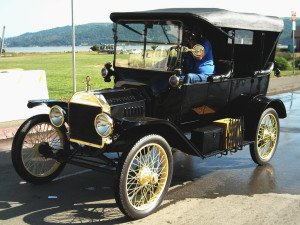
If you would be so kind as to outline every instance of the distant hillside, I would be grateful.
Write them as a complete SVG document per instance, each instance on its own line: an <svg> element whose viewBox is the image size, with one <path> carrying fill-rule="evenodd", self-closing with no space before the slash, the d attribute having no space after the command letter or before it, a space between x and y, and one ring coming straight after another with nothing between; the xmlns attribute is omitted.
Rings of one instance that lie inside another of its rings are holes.
<svg viewBox="0 0 300 225"><path fill-rule="evenodd" d="M19 36L6 39L5 43L7 47L20 47L43 46L63 46L72 45L72 30L71 26L65 26L37 32L31 33L26 33ZM88 24L80 25L76 26L76 45L91 45L99 43L113 43L112 23L92 23Z"/></svg>
<svg viewBox="0 0 300 225"><path fill-rule="evenodd" d="M7 38L5 43L7 47L20 47L43 46L64 46L72 44L71 31L71 26L67 26L31 33L26 33L17 37ZM113 43L112 23L92 23L88 24L80 25L76 26L76 45L86 45L91 46L95 44L104 43ZM287 45L292 43L291 33L292 25L290 18L283 18L284 22L284 30L279 40L279 44ZM298 26L300 26L300 18L297 22Z"/></svg>

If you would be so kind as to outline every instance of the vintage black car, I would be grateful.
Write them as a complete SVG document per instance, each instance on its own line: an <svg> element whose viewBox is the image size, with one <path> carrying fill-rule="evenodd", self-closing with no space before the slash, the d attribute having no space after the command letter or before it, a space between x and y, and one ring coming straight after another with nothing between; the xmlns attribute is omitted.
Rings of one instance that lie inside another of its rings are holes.
<svg viewBox="0 0 300 225"><path fill-rule="evenodd" d="M52 100L33 100L28 102L29 109L45 103L50 109L49 115L37 115L30 118L20 127L14 139L12 149L12 160L17 173L28 182L36 184L48 182L57 177L67 163L115 174L115 199L122 212L131 218L136 219L149 215L160 205L170 185L173 169L172 149L176 149L191 155L205 158L216 155L225 155L241 150L243 146L250 145L251 157L256 164L263 165L270 161L277 147L279 135L279 118L286 118L286 109L280 100L266 97L271 71L279 72L274 63L275 51L279 36L283 29L283 21L278 18L253 14L232 12L221 9L165 9L141 12L112 13L111 18L114 23L114 62L106 64L102 71L105 82L115 81L112 89L91 90L90 77L87 77L87 91L76 92L68 102ZM193 53L198 50L186 46L190 35L197 35L200 33L208 38L212 45L216 72L208 78L207 82L188 84L182 83L180 77L189 70L184 65L182 54L187 51Z"/></svg>

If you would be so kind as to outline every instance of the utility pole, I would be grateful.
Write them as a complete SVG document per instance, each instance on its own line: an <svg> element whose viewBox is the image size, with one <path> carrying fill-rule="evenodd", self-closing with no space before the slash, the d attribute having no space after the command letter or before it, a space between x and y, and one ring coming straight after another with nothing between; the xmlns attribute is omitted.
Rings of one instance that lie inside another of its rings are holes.
<svg viewBox="0 0 300 225"><path fill-rule="evenodd" d="M73 93L77 92L76 91L76 72L75 51L75 32L74 19L74 15L73 10L74 12L73 5L73 0L71 0L71 7L72 23L72 58L73 74Z"/></svg>
<svg viewBox="0 0 300 225"><path fill-rule="evenodd" d="M292 11L291 13L292 27L292 41L293 57L293 76L295 73L295 46L294 48L295 44L295 37L296 23L296 19L297 19L296 15L296 11Z"/></svg>
<svg viewBox="0 0 300 225"><path fill-rule="evenodd" d="M5 31L5 26L3 26L2 39L0 50L0 59L2 57L2 53L4 45L4 41Z"/></svg>

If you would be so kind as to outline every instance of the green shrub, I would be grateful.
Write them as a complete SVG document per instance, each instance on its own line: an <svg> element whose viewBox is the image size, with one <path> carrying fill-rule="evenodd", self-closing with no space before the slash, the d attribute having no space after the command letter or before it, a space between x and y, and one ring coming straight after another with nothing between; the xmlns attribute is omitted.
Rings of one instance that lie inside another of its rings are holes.
<svg viewBox="0 0 300 225"><path fill-rule="evenodd" d="M290 70L292 68L291 64L286 58L277 56L275 59L277 63L279 69L282 70Z"/></svg>
<svg viewBox="0 0 300 225"><path fill-rule="evenodd" d="M93 51L98 52L100 51L100 46L97 44L96 44L91 47L89 48Z"/></svg>
<svg viewBox="0 0 300 225"><path fill-rule="evenodd" d="M291 53L287 52L279 52L281 51L278 52L277 50L276 55L278 57L282 57L289 61L292 60L293 57Z"/></svg>

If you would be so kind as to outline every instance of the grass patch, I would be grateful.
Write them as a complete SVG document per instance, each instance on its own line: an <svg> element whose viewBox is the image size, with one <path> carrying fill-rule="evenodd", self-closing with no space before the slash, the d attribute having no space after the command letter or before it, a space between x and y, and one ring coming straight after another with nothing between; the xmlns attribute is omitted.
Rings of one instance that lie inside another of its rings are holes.
<svg viewBox="0 0 300 225"><path fill-rule="evenodd" d="M289 76L296 75L300 75L300 71L297 67L295 70L295 74L293 74L293 70L291 70L281 71L281 76Z"/></svg>
<svg viewBox="0 0 300 225"><path fill-rule="evenodd" d="M9 69L20 68L26 70L45 70L46 72L47 82L49 94L49 98L54 99L64 99L72 97L73 88L72 65L72 53L32 53L24 54L26 53L12 55L8 53L7 57L2 57L0 61L0 69ZM113 56L106 54L99 54L91 52L80 52L76 54L76 74L77 86L76 84L77 91L85 90L86 83L84 78L88 75L92 77L92 88L94 89L111 87L113 83L105 83L100 75L100 71L105 63L113 60Z"/></svg>

